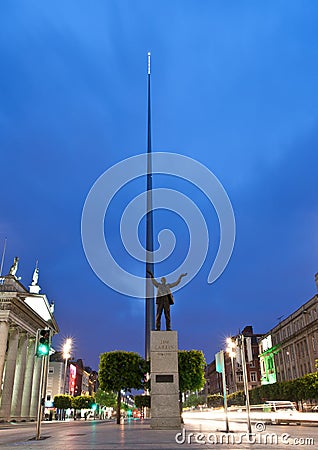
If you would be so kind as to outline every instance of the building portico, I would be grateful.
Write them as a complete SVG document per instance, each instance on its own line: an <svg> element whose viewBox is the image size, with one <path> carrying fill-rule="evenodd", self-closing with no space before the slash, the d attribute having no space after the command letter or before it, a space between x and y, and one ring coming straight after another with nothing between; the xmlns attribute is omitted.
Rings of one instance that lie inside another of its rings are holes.
<svg viewBox="0 0 318 450"><path fill-rule="evenodd" d="M38 329L50 329L53 335L59 331L53 315L53 307L49 303L45 295L39 294L40 289L38 285L32 285L29 290L23 286L15 275L11 273L0 278L0 421L23 420L35 420L39 395L42 358L35 356L35 343Z"/></svg>

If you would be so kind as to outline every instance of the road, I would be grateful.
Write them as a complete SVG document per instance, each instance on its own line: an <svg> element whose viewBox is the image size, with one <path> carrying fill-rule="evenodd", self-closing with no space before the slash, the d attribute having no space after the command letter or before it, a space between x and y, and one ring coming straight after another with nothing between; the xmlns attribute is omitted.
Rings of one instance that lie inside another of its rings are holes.
<svg viewBox="0 0 318 450"><path fill-rule="evenodd" d="M0 448L5 450L18 448L32 450L115 450L119 449L132 450L138 450L163 449L167 450L204 448L209 449L263 449L270 447L274 449L286 449L286 444L290 447L301 447L307 450L318 446L318 426L278 425L265 425L266 429L261 432L256 431L253 423L253 434L250 438L250 444L246 432L246 423L230 421L230 434L222 433L224 422L218 418L207 418L203 413L197 412L194 418L184 413L185 426L182 431L170 430L151 430L148 421L133 420L127 421L122 425L117 425L113 422L96 421L43 422L41 435L44 439L39 441L29 440L35 437L35 424L0 424Z"/></svg>

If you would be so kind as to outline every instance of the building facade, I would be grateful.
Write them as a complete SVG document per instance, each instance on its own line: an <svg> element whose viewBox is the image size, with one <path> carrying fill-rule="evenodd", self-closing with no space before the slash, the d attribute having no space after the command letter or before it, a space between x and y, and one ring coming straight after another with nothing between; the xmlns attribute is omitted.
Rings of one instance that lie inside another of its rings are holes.
<svg viewBox="0 0 318 450"><path fill-rule="evenodd" d="M56 395L63 395L64 393L71 396L86 395L94 396L98 387L98 373L89 367L83 367L83 363L82 359L75 361L64 360L62 352L56 352L50 357L46 394L46 406L53 406L52 403Z"/></svg>
<svg viewBox="0 0 318 450"><path fill-rule="evenodd" d="M94 396L97 391L99 386L98 377L98 372L94 370L92 370L92 368L87 366L85 369L88 372L89 376L89 394L90 396Z"/></svg>
<svg viewBox="0 0 318 450"><path fill-rule="evenodd" d="M8 421L35 420L37 413L38 402L40 393L40 380L43 358L35 356L36 350L36 337L39 329L49 329L52 335L59 331L53 315L53 305L49 303L45 295L40 294L40 288L38 284L38 269L34 272L32 284L28 289L22 285L16 275L18 258L16 257L9 274L0 278L0 421Z"/></svg>
<svg viewBox="0 0 318 450"><path fill-rule="evenodd" d="M67 386L68 389L67 383L65 381L65 363L58 361L50 361L49 366L47 382L46 397L46 406L53 406L54 397L58 395L64 395L64 390ZM65 392L67 395L67 389Z"/></svg>
<svg viewBox="0 0 318 450"><path fill-rule="evenodd" d="M261 375L259 357L259 348L258 341L263 334L255 334L252 326L246 326L242 332L246 342L245 349L246 366L248 383L248 388L251 389L261 384ZM224 360L226 383L228 393L232 393L244 389L243 374L243 370L238 349L236 351L236 357L230 357L226 351L224 354ZM217 372L215 359L212 363L207 366L205 375L207 386L206 391L208 395L217 394L223 394L222 378L222 374ZM238 336L231 337L233 342L237 341Z"/></svg>
<svg viewBox="0 0 318 450"><path fill-rule="evenodd" d="M272 382L286 381L302 377L306 374L316 371L316 363L318 359L318 295L316 294L308 301L282 321L265 335L270 344L266 343L260 342L260 354L263 384L267 384L272 376ZM318 274L315 275L317 291L318 291Z"/></svg>

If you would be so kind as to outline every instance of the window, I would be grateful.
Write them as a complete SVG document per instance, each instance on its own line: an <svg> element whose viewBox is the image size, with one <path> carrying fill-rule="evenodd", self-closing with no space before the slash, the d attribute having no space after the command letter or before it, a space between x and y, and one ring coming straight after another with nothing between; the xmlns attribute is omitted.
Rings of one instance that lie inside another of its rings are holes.
<svg viewBox="0 0 318 450"><path fill-rule="evenodd" d="M294 347L291 347L291 358L294 362L295 356L295 352Z"/></svg>
<svg viewBox="0 0 318 450"><path fill-rule="evenodd" d="M251 382L256 382L257 380L256 372L251 372L250 377Z"/></svg>
<svg viewBox="0 0 318 450"><path fill-rule="evenodd" d="M54 367L49 367L49 374L54 374Z"/></svg>
<svg viewBox="0 0 318 450"><path fill-rule="evenodd" d="M239 373L238 376L238 382L241 382L239 383L243 382L243 374Z"/></svg>

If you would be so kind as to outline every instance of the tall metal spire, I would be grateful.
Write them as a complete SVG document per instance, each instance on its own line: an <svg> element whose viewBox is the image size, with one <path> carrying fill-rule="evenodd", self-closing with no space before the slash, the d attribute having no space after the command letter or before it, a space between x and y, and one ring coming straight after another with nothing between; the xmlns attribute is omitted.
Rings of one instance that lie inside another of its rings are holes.
<svg viewBox="0 0 318 450"><path fill-rule="evenodd" d="M4 241L4 246L3 250L2 255L0 266L0 275L1 277L2 273L4 261L6 251L7 239L6 237Z"/></svg>
<svg viewBox="0 0 318 450"><path fill-rule="evenodd" d="M147 61L148 92L148 111L147 134L147 205L146 228L146 248L147 252L146 261L146 271L150 270L153 274L153 266L154 266L152 253L153 251L153 223L152 200L152 177L151 134L151 102L150 89L151 67L151 55L149 51ZM154 289L151 280L146 274L146 289L145 334L145 359L150 360L150 333L154 328Z"/></svg>

